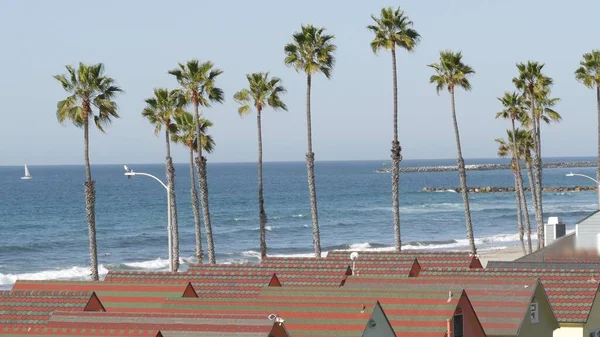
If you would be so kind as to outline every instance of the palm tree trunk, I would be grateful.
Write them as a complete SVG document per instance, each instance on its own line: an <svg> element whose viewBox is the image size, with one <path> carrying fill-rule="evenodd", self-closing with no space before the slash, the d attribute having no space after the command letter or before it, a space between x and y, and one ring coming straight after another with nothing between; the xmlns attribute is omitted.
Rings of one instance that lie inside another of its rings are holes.
<svg viewBox="0 0 600 337"><path fill-rule="evenodd" d="M470 208L468 196L467 181L464 160L462 154L458 124L456 114L454 89L452 88L450 92L451 93L452 115L455 134L457 149L458 158L457 162L458 166L461 190L465 211L465 216L467 236L471 249L471 253L475 255L477 252L474 239L473 227L472 225Z"/></svg>
<svg viewBox="0 0 600 337"><path fill-rule="evenodd" d="M534 139L534 146L535 150L534 163L535 178L534 189L536 196L534 203L535 216L538 236L538 250L543 244L543 219L542 196L542 191L543 187L542 182L542 173L541 150L541 139L539 134L540 130L539 125L540 120L537 117L535 113L535 100L532 87L530 89L531 111L533 135Z"/></svg>
<svg viewBox="0 0 600 337"><path fill-rule="evenodd" d="M598 126L597 125L598 131L598 155L597 174L597 181L599 181L600 183L600 84L599 82L596 86L597 104ZM600 210L600 185L597 189L598 197L598 206Z"/></svg>
<svg viewBox="0 0 600 337"><path fill-rule="evenodd" d="M89 159L89 119L86 117L84 123L84 154L86 177L86 182L84 183L85 203L85 207L88 226L89 245L91 269L91 276L92 280L97 281L99 280L98 264L97 257L96 227L95 222L95 183L91 177L91 167ZM86 116L89 116L89 108L87 108L88 113Z"/></svg>
<svg viewBox="0 0 600 337"><path fill-rule="evenodd" d="M267 217L266 212L264 207L263 184L262 159L262 142L261 119L261 109L257 107L257 118L258 140L258 190L259 212L259 221L260 243L260 247L261 259L265 259L267 255L266 234L266 229Z"/></svg>
<svg viewBox="0 0 600 337"><path fill-rule="evenodd" d="M394 137L392 143L391 155L392 163L392 194L393 208L394 224L395 246L395 251L401 251L401 233L399 207L399 169L401 158L401 149L398 136L398 128L397 121L398 123L397 80L397 69L395 48L392 49L393 71L393 98L394 102L393 125L394 128L393 133Z"/></svg>
<svg viewBox="0 0 600 337"><path fill-rule="evenodd" d="M307 167L309 191L310 198L313 229L313 241L315 257L317 258L321 258L320 233L319 228L318 219L317 200L315 184L314 161L314 154L312 150L311 114L311 75L307 74L306 110L307 126L308 151L306 154Z"/></svg>
<svg viewBox="0 0 600 337"><path fill-rule="evenodd" d="M515 120L511 118L512 134L512 141L513 149L512 149L515 159L515 167L517 178L517 192L519 195L519 199L521 199L522 209L523 214L524 214L527 227L527 237L529 250L530 254L532 252L531 235L531 226L527 207L527 203L526 196L524 191L522 174L520 166L520 156L519 147L517 143L515 124Z"/></svg>
<svg viewBox="0 0 600 337"><path fill-rule="evenodd" d="M170 197L171 219L171 227L173 241L172 254L172 260L173 270L177 271L179 267L179 246L177 212L176 202L175 183L175 171L170 153L170 134L166 126L166 147L167 151L166 162L166 170L167 180L169 188L168 192Z"/></svg>
<svg viewBox="0 0 600 337"><path fill-rule="evenodd" d="M200 126L199 105L197 94L194 94L193 101L195 112L195 119L197 131L196 130L197 140L197 149L198 155L196 158L196 164L198 171L198 180L200 192L200 199L202 207L203 218L205 227L205 232L207 240L207 249L210 264L215 264L216 262L210 215L209 206L207 174L206 159L202 154L202 134Z"/></svg>
<svg viewBox="0 0 600 337"><path fill-rule="evenodd" d="M527 255L527 251L525 247L524 238L524 233L522 217L521 199L521 195L519 187L518 178L517 174L515 169L514 173L514 177L516 202L517 220L519 239L520 240L523 253L523 255Z"/></svg>
<svg viewBox="0 0 600 337"><path fill-rule="evenodd" d="M527 173L528 177L528 181L531 194L532 204L533 202L534 207L536 207L538 203L537 188L533 173L533 167L531 163L531 159L527 160L526 161ZM536 218L536 226L537 224L537 209L534 209L535 214Z"/></svg>
<svg viewBox="0 0 600 337"><path fill-rule="evenodd" d="M195 179L194 166L194 162L193 153L194 151L193 144L189 144L190 154L189 153L190 161L190 181L191 191L190 189L191 197L191 201L194 219L195 237L195 249L197 262L202 265L203 259L202 238L201 231L199 203L198 199Z"/></svg>
<svg viewBox="0 0 600 337"><path fill-rule="evenodd" d="M214 245L210 215L208 197L207 169L207 161L206 157L202 156L198 156L196 159L196 164L198 168L199 175L198 180L199 181L200 197L202 207L207 243L207 251L210 264L216 264Z"/></svg>

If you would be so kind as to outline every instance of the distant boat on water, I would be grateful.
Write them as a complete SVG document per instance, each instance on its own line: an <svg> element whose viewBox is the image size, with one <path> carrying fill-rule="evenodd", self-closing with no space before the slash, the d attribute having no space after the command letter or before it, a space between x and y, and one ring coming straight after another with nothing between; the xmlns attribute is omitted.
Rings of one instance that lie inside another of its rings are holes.
<svg viewBox="0 0 600 337"><path fill-rule="evenodd" d="M32 179L32 176L31 176L29 171L27 165L24 165L24 169L25 175L22 177L20 178L23 180L28 180Z"/></svg>

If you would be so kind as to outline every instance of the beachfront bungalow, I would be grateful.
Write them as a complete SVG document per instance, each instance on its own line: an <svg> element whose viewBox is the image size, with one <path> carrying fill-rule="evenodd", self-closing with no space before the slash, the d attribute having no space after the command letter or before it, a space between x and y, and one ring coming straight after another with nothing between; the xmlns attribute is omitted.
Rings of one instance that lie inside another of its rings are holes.
<svg viewBox="0 0 600 337"><path fill-rule="evenodd" d="M54 310L73 311L81 312L88 311L94 311L98 312L105 311L105 308L93 291L86 292L74 291L41 291L12 290L8 291L0 291L0 325L10 324L11 325L23 326L42 325L47 323Z"/></svg>
<svg viewBox="0 0 600 337"><path fill-rule="evenodd" d="M457 287L447 287L443 290L427 287L422 287L417 291L406 292L390 291L386 289L362 289L342 287L336 289L320 288L280 287L282 288L265 288L256 302L270 303L276 307L281 303L286 303L293 299L300 302L321 303L329 308L328 310L341 312L348 303L360 303L372 299L377 299L388 322L395 332L395 336L404 337L481 337L486 336L467 294L461 289ZM290 330L292 337L296 335ZM307 336L303 332L301 336Z"/></svg>
<svg viewBox="0 0 600 337"><path fill-rule="evenodd" d="M512 279L538 277L542 282L555 315L559 324L559 328L553 332L555 337L579 336L588 337L590 333L600 328L600 306L599 285L596 270L529 269L488 269L475 271L464 268L440 268L423 271L417 279L423 279L431 277L453 279L466 277Z"/></svg>
<svg viewBox="0 0 600 337"><path fill-rule="evenodd" d="M354 289L368 289L372 292L382 292L379 296L386 297L390 296L385 292L416 293L429 289L444 290L450 288L465 289L477 316L487 336L491 337L496 336L500 337L513 336L517 337L538 336L552 337L554 330L558 328L558 323L550 305L543 285L536 279L508 279L473 277L438 278L434 277L403 278L385 277L355 277L349 277L344 287L349 290Z"/></svg>

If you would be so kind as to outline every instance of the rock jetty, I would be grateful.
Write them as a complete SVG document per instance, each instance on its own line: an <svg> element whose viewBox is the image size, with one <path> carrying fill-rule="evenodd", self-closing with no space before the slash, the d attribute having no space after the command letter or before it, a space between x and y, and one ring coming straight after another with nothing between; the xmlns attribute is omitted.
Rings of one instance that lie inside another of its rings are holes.
<svg viewBox="0 0 600 337"><path fill-rule="evenodd" d="M542 192L559 193L575 192L590 191L595 191L597 186L574 186L572 187L544 187ZM502 193L515 192L515 187L496 187L488 186L486 187L472 187L468 188L468 193ZM422 189L422 192L453 192L458 193L462 192L462 188L444 188L426 187ZM525 191L530 191L527 187Z"/></svg>
<svg viewBox="0 0 600 337"><path fill-rule="evenodd" d="M400 167L400 172L410 173L423 172L445 172L456 171L458 170L457 166L423 166L421 167ZM589 161L577 161L573 162L551 162L543 164L543 168L573 168L596 167L597 163ZM474 165L466 165L465 168L469 171L480 171L503 170L510 170L510 164L476 164ZM522 165L523 169L526 165ZM390 172L388 168L386 172Z"/></svg>

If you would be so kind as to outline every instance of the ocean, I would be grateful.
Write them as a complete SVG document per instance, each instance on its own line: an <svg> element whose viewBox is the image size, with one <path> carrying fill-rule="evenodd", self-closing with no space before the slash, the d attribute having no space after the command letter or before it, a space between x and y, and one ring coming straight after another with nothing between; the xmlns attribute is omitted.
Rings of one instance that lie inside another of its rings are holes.
<svg viewBox="0 0 600 337"><path fill-rule="evenodd" d="M84 166L28 166L34 179L22 182L23 167L0 167L0 287L7 288L19 278L30 279L85 278L89 273L88 239L83 194ZM166 192L156 181L142 176L126 179L122 165L94 165L92 169L97 191L97 235L100 270L103 275L110 269L149 270L167 270ZM375 173L383 161L316 162L316 179L322 247L324 251L335 249L393 249L393 223L390 174ZM438 172L434 173L401 173L401 227L404 248L459 250L468 250L461 194L452 192L422 192L423 187L459 187L457 172ZM258 220L256 163L208 164L210 204L218 263L258 261ZM269 254L285 256L310 256L312 249L312 230L305 164L301 162L264 164L265 206L269 218L267 237ZM514 194L510 193L470 194L474 230L478 249L496 249L518 245ZM559 215L572 231L575 222L597 209L596 192L544 193L545 218ZM176 163L176 183L182 263L194 262L194 226L189 194L189 165ZM544 186L572 186L594 184L588 179L564 176L570 171L595 176L595 168L544 169ZM514 186L512 173L508 171L468 171L468 186ZM455 165L455 160L404 160L402 166ZM164 164L142 165L129 164L131 169L164 177ZM506 163L499 159L466 160L467 164ZM557 161L595 160L595 158L546 158L544 162Z"/></svg>

